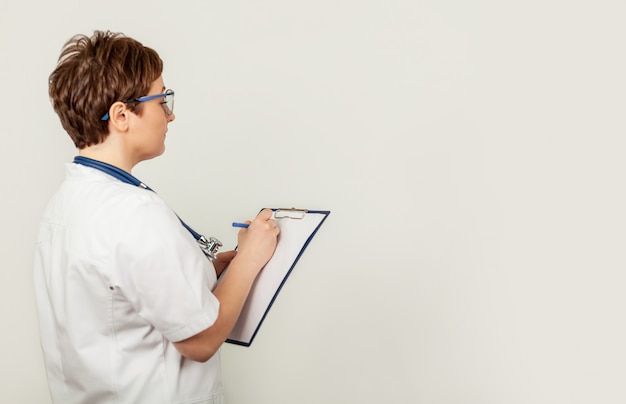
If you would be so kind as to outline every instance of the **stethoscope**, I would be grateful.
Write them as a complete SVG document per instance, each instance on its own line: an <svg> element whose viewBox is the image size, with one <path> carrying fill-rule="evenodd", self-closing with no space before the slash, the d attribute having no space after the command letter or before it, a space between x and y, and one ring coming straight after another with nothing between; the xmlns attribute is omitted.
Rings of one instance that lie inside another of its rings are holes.
<svg viewBox="0 0 626 404"><path fill-rule="evenodd" d="M108 174L121 181L154 192L152 189L132 175L119 168L109 164L82 156L76 156L73 162L82 165L96 169ZM181 224L191 233L198 243L200 248L207 257L212 260L216 259L216 255L222 244L218 239L211 237L207 240L204 236L196 232L179 218Z"/></svg>

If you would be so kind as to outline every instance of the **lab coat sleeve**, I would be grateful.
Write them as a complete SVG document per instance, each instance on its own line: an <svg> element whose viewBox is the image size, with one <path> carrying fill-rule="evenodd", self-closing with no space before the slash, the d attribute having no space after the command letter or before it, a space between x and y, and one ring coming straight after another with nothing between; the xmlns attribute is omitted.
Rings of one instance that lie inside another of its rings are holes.
<svg viewBox="0 0 626 404"><path fill-rule="evenodd" d="M169 340L175 342L188 338L211 326L217 318L219 311L219 302L212 292L215 281L215 273L211 270L212 264L202 253L193 237L181 224L176 214L159 199L155 199L129 210L126 225L113 254L117 271L115 278L120 291L139 315L157 329Z"/></svg>

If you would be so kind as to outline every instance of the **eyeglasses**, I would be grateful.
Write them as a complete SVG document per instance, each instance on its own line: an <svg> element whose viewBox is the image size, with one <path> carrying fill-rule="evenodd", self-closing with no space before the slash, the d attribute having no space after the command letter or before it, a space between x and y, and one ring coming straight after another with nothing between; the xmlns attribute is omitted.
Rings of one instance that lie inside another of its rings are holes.
<svg viewBox="0 0 626 404"><path fill-rule="evenodd" d="M168 89L165 93L137 98L125 100L124 103L130 103L134 102L136 103L140 103L148 101L159 98L164 98L164 100L161 104L167 116L172 115L174 106L174 90ZM109 113L107 112L100 120L105 121L109 119Z"/></svg>

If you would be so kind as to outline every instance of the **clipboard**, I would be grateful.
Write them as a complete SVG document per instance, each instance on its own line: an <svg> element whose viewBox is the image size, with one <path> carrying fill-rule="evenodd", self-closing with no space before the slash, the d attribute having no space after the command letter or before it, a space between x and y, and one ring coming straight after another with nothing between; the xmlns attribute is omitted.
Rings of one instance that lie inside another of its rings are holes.
<svg viewBox="0 0 626 404"><path fill-rule="evenodd" d="M323 211L289 208L273 209L273 217L281 231L276 249L272 257L261 271L255 280L236 324L226 340L229 343L249 347L252 343L269 311L296 264L315 235L330 213L330 211Z"/></svg>

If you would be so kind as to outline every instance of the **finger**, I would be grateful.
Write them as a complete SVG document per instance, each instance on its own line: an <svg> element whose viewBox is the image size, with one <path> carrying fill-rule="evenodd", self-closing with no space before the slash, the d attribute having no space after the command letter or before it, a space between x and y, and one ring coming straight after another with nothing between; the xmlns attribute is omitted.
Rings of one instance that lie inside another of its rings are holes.
<svg viewBox="0 0 626 404"><path fill-rule="evenodd" d="M257 216L258 219L263 220L268 220L272 218L273 212L271 209L265 208L267 209L263 209Z"/></svg>
<svg viewBox="0 0 626 404"><path fill-rule="evenodd" d="M267 224L269 228L270 229L274 232L276 236L280 233L280 228L275 220L271 219L269 220L268 220Z"/></svg>
<svg viewBox="0 0 626 404"><path fill-rule="evenodd" d="M237 252L238 251L232 250L231 251L227 251L223 252L217 254L217 261L222 262L230 262L236 256Z"/></svg>

